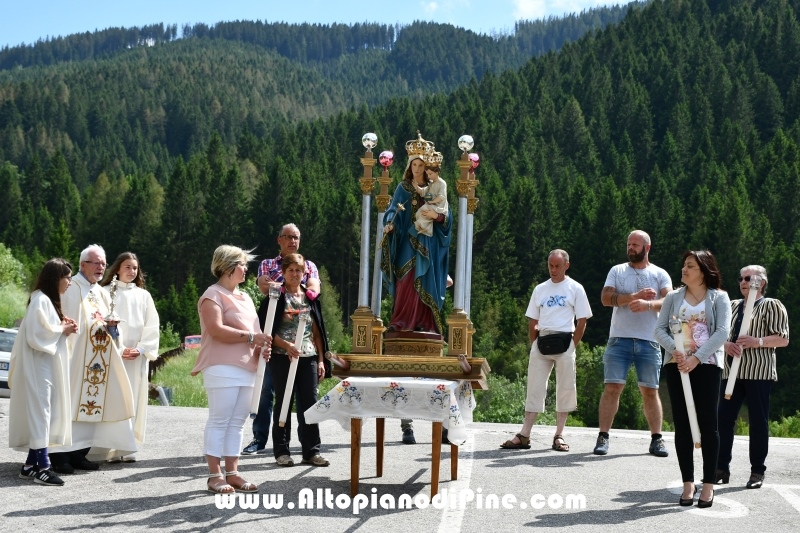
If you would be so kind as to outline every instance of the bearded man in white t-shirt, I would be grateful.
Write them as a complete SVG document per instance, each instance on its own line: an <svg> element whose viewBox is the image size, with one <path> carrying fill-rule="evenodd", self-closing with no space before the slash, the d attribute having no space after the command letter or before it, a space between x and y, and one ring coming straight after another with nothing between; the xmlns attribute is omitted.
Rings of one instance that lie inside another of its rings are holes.
<svg viewBox="0 0 800 533"><path fill-rule="evenodd" d="M529 337L532 344L529 357L527 392L524 422L521 431L501 445L503 449L530 449L530 433L539 413L543 412L548 380L552 369L556 369L556 400L557 426L552 445L553 450L567 452L569 448L562 435L569 412L577 409L576 373L575 368L575 349L584 334L587 320L593 315L583 286L565 274L570 265L568 252L557 248L548 255L549 280L536 286L533 291L526 315L529 319Z"/></svg>
<svg viewBox="0 0 800 533"><path fill-rule="evenodd" d="M604 354L604 389L599 406L599 433L593 453L597 455L606 455L609 450L610 430L619 405L619 400L626 383L628 373L631 366L635 366L639 388L643 398L644 412L651 434L649 453L658 457L665 457L669 455L661 434L663 415L658 391L662 358L660 346L655 339L655 325L664 297L672 288L672 282L667 272L649 261L651 239L645 231L635 230L629 234L626 247L629 261L615 266L610 270L601 294L602 305L613 307L609 338Z"/></svg>

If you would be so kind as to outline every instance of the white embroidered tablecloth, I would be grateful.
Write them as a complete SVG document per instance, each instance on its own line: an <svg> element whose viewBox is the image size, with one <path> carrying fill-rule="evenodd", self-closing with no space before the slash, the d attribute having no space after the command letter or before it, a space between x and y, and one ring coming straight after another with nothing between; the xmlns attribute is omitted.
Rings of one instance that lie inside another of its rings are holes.
<svg viewBox="0 0 800 533"><path fill-rule="evenodd" d="M443 422L443 427L448 429L448 438L454 445L462 445L466 440L466 424L472 421L472 414L475 404L473 392L469 381L453 381L422 378L378 378L352 377L342 381L305 412L305 422L312 424L331 419L339 421L344 429L350 430L350 418L398 418L417 419Z"/></svg>

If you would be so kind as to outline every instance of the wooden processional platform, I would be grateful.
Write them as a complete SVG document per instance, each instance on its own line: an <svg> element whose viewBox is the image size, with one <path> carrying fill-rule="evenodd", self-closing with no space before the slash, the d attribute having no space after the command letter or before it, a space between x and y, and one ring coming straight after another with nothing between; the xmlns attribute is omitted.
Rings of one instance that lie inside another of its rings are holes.
<svg viewBox="0 0 800 533"><path fill-rule="evenodd" d="M444 355L445 343L441 335L433 333L417 332L386 332L384 335L383 354L341 354L337 357L348 362L350 368L345 370L333 364L333 374L338 377L422 377L451 380L470 380L473 389L480 390L488 389L487 377L490 371L489 363L483 358Z"/></svg>

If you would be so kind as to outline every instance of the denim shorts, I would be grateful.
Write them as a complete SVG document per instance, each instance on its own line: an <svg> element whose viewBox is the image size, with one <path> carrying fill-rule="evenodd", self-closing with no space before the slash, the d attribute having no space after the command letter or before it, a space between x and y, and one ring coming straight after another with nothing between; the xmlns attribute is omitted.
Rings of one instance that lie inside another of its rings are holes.
<svg viewBox="0 0 800 533"><path fill-rule="evenodd" d="M603 359L604 363L604 383L610 383L625 384L631 364L635 366L638 384L644 387L658 389L662 359L660 347L657 342L631 338L610 337L608 341Z"/></svg>

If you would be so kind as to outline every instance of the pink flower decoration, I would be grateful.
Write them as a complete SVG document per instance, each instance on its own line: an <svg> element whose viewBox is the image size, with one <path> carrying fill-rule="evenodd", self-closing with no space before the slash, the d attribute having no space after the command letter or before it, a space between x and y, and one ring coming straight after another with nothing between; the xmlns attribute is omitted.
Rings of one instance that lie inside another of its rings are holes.
<svg viewBox="0 0 800 533"><path fill-rule="evenodd" d="M480 157L475 153L470 153L468 156L472 164L472 170L476 169L479 166L480 162Z"/></svg>

